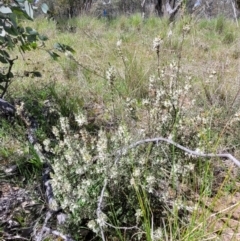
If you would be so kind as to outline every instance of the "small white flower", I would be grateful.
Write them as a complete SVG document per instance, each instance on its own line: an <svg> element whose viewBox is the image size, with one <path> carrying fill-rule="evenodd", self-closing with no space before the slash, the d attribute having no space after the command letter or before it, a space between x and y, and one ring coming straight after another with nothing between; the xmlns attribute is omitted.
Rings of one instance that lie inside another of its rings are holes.
<svg viewBox="0 0 240 241"><path fill-rule="evenodd" d="M122 42L121 38L120 40L118 40L116 45L117 45L118 48L121 46Z"/></svg>
<svg viewBox="0 0 240 241"><path fill-rule="evenodd" d="M157 229L153 231L152 235L151 236L153 237L151 237L153 241L161 240L163 237L163 233L161 228L160 227L158 228Z"/></svg>
<svg viewBox="0 0 240 241"><path fill-rule="evenodd" d="M183 27L183 31L186 33L188 33L189 32L191 28L190 25L186 25Z"/></svg>
<svg viewBox="0 0 240 241"><path fill-rule="evenodd" d="M111 83L115 78L115 70L113 66L110 66L108 70L106 72L106 76L107 80Z"/></svg>
<svg viewBox="0 0 240 241"><path fill-rule="evenodd" d="M69 123L68 119L64 117L60 117L60 125L62 130L66 135L69 129Z"/></svg>
<svg viewBox="0 0 240 241"><path fill-rule="evenodd" d="M45 151L49 152L50 148L49 147L50 143L50 139L45 139L43 142L44 147Z"/></svg>
<svg viewBox="0 0 240 241"><path fill-rule="evenodd" d="M59 135L60 137L59 132L59 131L57 127L55 126L52 127L52 132L57 139L59 139Z"/></svg>
<svg viewBox="0 0 240 241"><path fill-rule="evenodd" d="M132 178L130 180L130 185L133 186L135 185L135 180L136 179Z"/></svg>
<svg viewBox="0 0 240 241"><path fill-rule="evenodd" d="M138 222L139 224L140 219L143 215L143 214L141 209L137 209L135 215L137 224Z"/></svg>
<svg viewBox="0 0 240 241"><path fill-rule="evenodd" d="M162 44L162 39L160 37L156 37L153 41L153 49L155 50L159 50L160 46L161 42Z"/></svg>
<svg viewBox="0 0 240 241"><path fill-rule="evenodd" d="M133 176L136 177L140 177L141 173L140 169L135 169L133 173Z"/></svg>
<svg viewBox="0 0 240 241"><path fill-rule="evenodd" d="M87 124L87 119L85 115L82 113L78 113L78 115L75 115L75 120L78 124L79 127L83 126L86 122Z"/></svg>
<svg viewBox="0 0 240 241"><path fill-rule="evenodd" d="M195 166L193 163L189 163L186 167L189 171L193 171Z"/></svg>
<svg viewBox="0 0 240 241"><path fill-rule="evenodd" d="M142 105L145 106L149 106L150 104L150 103L149 99L143 99L142 101Z"/></svg>
<svg viewBox="0 0 240 241"><path fill-rule="evenodd" d="M90 220L87 225L89 229L91 229L93 232L98 233L99 231L99 230L95 221L94 220Z"/></svg>
<svg viewBox="0 0 240 241"><path fill-rule="evenodd" d="M200 148L196 148L195 151L196 153L201 154L203 153L201 149Z"/></svg>
<svg viewBox="0 0 240 241"><path fill-rule="evenodd" d="M146 179L148 185L153 185L156 181L155 177L153 176L148 176Z"/></svg>
<svg viewBox="0 0 240 241"><path fill-rule="evenodd" d="M100 227L102 227L106 226L107 217L106 214L105 214L102 212L100 212L99 216L98 214L98 219L96 220Z"/></svg>

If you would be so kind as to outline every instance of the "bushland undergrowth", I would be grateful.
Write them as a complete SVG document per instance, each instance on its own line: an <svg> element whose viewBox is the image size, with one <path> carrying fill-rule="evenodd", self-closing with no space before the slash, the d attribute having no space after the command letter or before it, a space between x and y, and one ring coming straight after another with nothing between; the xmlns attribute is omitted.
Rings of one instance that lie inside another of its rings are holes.
<svg viewBox="0 0 240 241"><path fill-rule="evenodd" d="M9 88L7 98L18 99L39 124L37 133L38 141L36 146L50 161L54 171L51 181L55 196L63 209L69 216L67 225L61 228L69 231L76 240L153 240L201 240L211 238L219 239L227 226L221 225L217 232L213 222L219 222L212 217L217 200L227 193L233 197L238 191L238 170L229 161L217 158L203 158L188 154L174 146L163 142L152 142L127 149L132 143L150 138L161 137L171 140L200 153L220 153L229 152L239 158L238 145L239 117L239 47L238 30L235 24L220 17L212 20L195 20L188 15L177 22L169 23L165 19L150 18L143 21L139 14L110 21L93 19L86 17L71 20L70 24L77 28L75 33L58 32L56 24L42 19L33 24L37 31L48 33L54 41L64 42L77 51L75 55L67 53L65 58L56 63L39 55L33 62L20 62L13 71L20 74L22 70L36 68L42 72L42 78L23 77L20 82L17 78ZM24 133L15 122L11 130L8 123L1 121L1 161L19 162L29 151L23 143ZM217 218L231 220L231 216L226 217L224 212L219 211ZM15 141L14 136L17 128L20 133ZM25 58L31 58L31 53L26 53ZM13 154L13 147L19 155ZM231 207L223 205L222 210Z"/></svg>

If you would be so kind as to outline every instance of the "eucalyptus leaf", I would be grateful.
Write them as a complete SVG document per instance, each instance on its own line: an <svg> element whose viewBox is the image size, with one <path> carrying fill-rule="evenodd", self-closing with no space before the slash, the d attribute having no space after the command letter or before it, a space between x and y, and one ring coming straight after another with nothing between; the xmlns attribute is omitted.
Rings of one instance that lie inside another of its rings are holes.
<svg viewBox="0 0 240 241"><path fill-rule="evenodd" d="M31 45L32 49L36 49L37 47L37 43L36 42L32 42Z"/></svg>
<svg viewBox="0 0 240 241"><path fill-rule="evenodd" d="M12 11L10 8L3 5L3 6L0 7L0 12L4 14L8 14L13 12Z"/></svg>
<svg viewBox="0 0 240 241"><path fill-rule="evenodd" d="M0 82L5 82L6 80L6 75L5 75L1 73L0 74Z"/></svg>
<svg viewBox="0 0 240 241"><path fill-rule="evenodd" d="M11 72L9 73L8 74L8 78L13 78L14 76L15 75Z"/></svg>
<svg viewBox="0 0 240 241"><path fill-rule="evenodd" d="M32 20L33 18L33 12L32 5L27 1L24 2L25 8L25 10L28 15Z"/></svg>
<svg viewBox="0 0 240 241"><path fill-rule="evenodd" d="M49 8L47 4L45 3L44 2L41 6L42 12L46 14L49 12Z"/></svg>
<svg viewBox="0 0 240 241"><path fill-rule="evenodd" d="M31 49L30 45L28 44L23 44L25 45L21 45L20 47L23 52L28 51L32 50Z"/></svg>
<svg viewBox="0 0 240 241"><path fill-rule="evenodd" d="M26 1L24 0L15 0L19 3L24 3Z"/></svg>
<svg viewBox="0 0 240 241"><path fill-rule="evenodd" d="M5 30L8 34L15 36L18 36L19 33L18 33L17 29L12 26L10 27L6 27Z"/></svg>
<svg viewBox="0 0 240 241"><path fill-rule="evenodd" d="M54 46L54 48L61 52L65 52L64 51L63 45L59 43L55 43Z"/></svg>
<svg viewBox="0 0 240 241"><path fill-rule="evenodd" d="M5 64L8 63L8 62L5 57L0 55L0 62ZM1 77L1 76L0 75L0 77Z"/></svg>
<svg viewBox="0 0 240 241"><path fill-rule="evenodd" d="M30 17L27 13L27 12L18 7L11 7L13 13L15 14L19 17L23 17L29 20L33 20L34 19Z"/></svg>
<svg viewBox="0 0 240 241"><path fill-rule="evenodd" d="M12 28L13 26L16 30L17 28L17 17L15 13L11 13L10 15L9 13L9 18L12 24Z"/></svg>
<svg viewBox="0 0 240 241"><path fill-rule="evenodd" d="M5 57L10 58L10 56L8 52L4 50L0 50L0 54L4 56Z"/></svg>
<svg viewBox="0 0 240 241"><path fill-rule="evenodd" d="M26 27L26 32L31 35L38 35L38 32L34 29L33 29L30 27Z"/></svg>
<svg viewBox="0 0 240 241"><path fill-rule="evenodd" d="M27 38L28 42L32 42L30 43L35 42L37 41L37 36L35 35L27 35Z"/></svg>
<svg viewBox="0 0 240 241"><path fill-rule="evenodd" d="M38 35L39 39L43 41L49 40L48 39L48 37L44 35Z"/></svg>
<svg viewBox="0 0 240 241"><path fill-rule="evenodd" d="M12 49L15 45L13 42L11 37L7 35L5 37L8 43L8 47Z"/></svg>
<svg viewBox="0 0 240 241"><path fill-rule="evenodd" d="M6 33L5 29L2 27L0 27L0 35L1 37L5 37Z"/></svg>
<svg viewBox="0 0 240 241"><path fill-rule="evenodd" d="M56 53L50 50L47 50L47 51L54 60L57 60L60 56Z"/></svg>
<svg viewBox="0 0 240 241"><path fill-rule="evenodd" d="M69 46L64 44L56 43L54 44L54 48L61 52L65 52L68 51L72 53L75 53L75 50Z"/></svg>
<svg viewBox="0 0 240 241"><path fill-rule="evenodd" d="M75 53L75 50L69 46L68 45L64 45L66 50L70 51L71 53Z"/></svg>

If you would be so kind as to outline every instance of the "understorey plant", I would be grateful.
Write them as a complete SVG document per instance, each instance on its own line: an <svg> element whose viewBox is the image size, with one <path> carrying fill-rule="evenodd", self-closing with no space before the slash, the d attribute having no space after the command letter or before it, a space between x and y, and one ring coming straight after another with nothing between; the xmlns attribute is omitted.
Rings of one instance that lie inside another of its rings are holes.
<svg viewBox="0 0 240 241"><path fill-rule="evenodd" d="M211 195L211 185L212 177L211 162L207 161L206 157L214 157L214 155L204 155L205 152L215 152L215 144L218 140L218 136L211 133L210 122L210 117L194 112L197 104L191 93L193 79L190 73L185 73L181 61L185 38L191 29L189 23L183 26L178 57L163 65L161 57L164 40L159 37L155 38L153 44L153 53L157 56L156 67L148 79L148 88L144 95L136 98L132 96L121 98L125 118L121 118L117 110L119 100L117 94L115 82L119 78L117 68L111 65L106 72L106 86L110 94L110 102L103 111L100 124L93 124L87 109L81 108L71 116L64 116L59 113L60 118L58 124L52 127L52 133L43 143L45 151L51 154L52 158L51 163L54 171L51 182L55 196L62 208L69 216L69 228L77 231L76 239L83 240L84 234L79 227L90 230L91 235L103 240L168 240L169 236L173 240L180 240L190 221L190 217L198 207L198 201L192 202L193 197L204 194ZM117 41L117 54L122 60L126 78L130 81L129 69L122 48L123 42ZM109 120L114 122L109 128Z"/></svg>
<svg viewBox="0 0 240 241"><path fill-rule="evenodd" d="M0 30L0 61L3 66L0 71L0 98L4 97L11 83L14 79L14 74L13 69L15 61L20 60L18 54L22 56L24 62L24 52L29 51L44 50L54 59L61 57L54 51L57 50L64 53L75 52L72 48L66 45L58 43L55 43L53 48L47 48L44 41L48 40L48 37L39 33L31 27L25 25L25 21L34 21L34 10L37 8L29 1L15 0L17 1L4 1L0 3L0 21L1 25ZM42 11L46 14L50 14L49 7L45 4L41 5ZM38 70L31 73L40 76L41 75ZM16 50L15 52L11 52L12 50ZM1 101L1 106L4 106Z"/></svg>

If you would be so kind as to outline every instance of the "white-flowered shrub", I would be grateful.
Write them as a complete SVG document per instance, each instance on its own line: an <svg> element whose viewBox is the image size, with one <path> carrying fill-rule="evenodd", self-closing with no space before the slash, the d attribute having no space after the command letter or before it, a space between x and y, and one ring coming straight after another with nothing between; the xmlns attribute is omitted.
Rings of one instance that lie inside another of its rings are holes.
<svg viewBox="0 0 240 241"><path fill-rule="evenodd" d="M52 153L53 158L52 165L54 171L51 181L55 196L64 210L71 215L69 222L75 225L79 225L83 223L96 234L100 235L101 230L107 233L115 232L115 228L123 226L129 233L125 234L128 240L134 232L139 232L139 240L146 230L146 223L148 218L152 240L158 240L162 238L166 210L172 210L178 213L184 212L186 216L194 210L194 206L186 205L183 199L184 195L189 189L184 188L185 180L193 180L198 175L201 180L201 168L197 171L198 158L189 155L166 143L150 143L137 146L133 148L127 148L136 141L159 136L167 138L201 151L209 144L204 138L207 134L208 118L200 115L191 115L191 110L195 104L195 100L188 97L191 90L191 76L183 73L179 62L173 61L149 77L148 95L141 99L127 98L123 104L126 118L118 119L113 102L111 107L113 119L117 119L111 128L107 128L104 124L94 127L88 117L87 110L81 110L72 117L60 117L58 126L53 126L52 133L55 137L53 144L48 140L44 140L45 151ZM107 86L114 102L114 82L117 77L115 68L111 66L106 74ZM153 47L159 56L162 40L160 38L156 38ZM120 41L116 47L121 48ZM109 108L106 117L109 119ZM107 122L103 117L102 123ZM187 222L187 217L182 225Z"/></svg>

